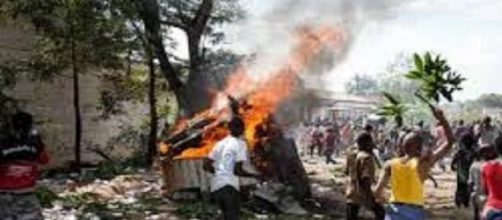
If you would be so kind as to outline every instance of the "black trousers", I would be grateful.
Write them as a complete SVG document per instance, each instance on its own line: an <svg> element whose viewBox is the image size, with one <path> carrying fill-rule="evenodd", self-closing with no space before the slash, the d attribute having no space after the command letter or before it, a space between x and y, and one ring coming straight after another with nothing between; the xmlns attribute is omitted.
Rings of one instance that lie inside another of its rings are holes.
<svg viewBox="0 0 502 220"><path fill-rule="evenodd" d="M224 220L237 220L239 219L240 209L240 192L233 187L228 185L224 187L212 193L213 200L216 202L222 211Z"/></svg>
<svg viewBox="0 0 502 220"><path fill-rule="evenodd" d="M455 197L455 203L457 207L462 207L460 206L469 207L470 197L470 193L468 188L469 188L468 184L463 182L457 181L457 187Z"/></svg>
<svg viewBox="0 0 502 220"><path fill-rule="evenodd" d="M309 146L310 150L310 156L312 157L314 156L314 152L317 148L318 152L318 156L320 156L321 158L323 151L323 147L322 143L315 143Z"/></svg>
<svg viewBox="0 0 502 220"><path fill-rule="evenodd" d="M481 216L480 207L478 207L478 204L474 203L473 204L473 214L474 218L472 219L476 220L480 220L480 214Z"/></svg>
<svg viewBox="0 0 502 220"><path fill-rule="evenodd" d="M358 217L360 208L360 204L348 203L346 212L347 220L355 220L359 219ZM384 220L385 216L385 211L384 207L380 204L376 204L375 202L375 205L371 208L374 213L375 217L374 219L379 220Z"/></svg>
<svg viewBox="0 0 502 220"><path fill-rule="evenodd" d="M326 156L326 164L331 164L329 163L336 164L338 163L332 158L332 153L330 154L327 153L325 156Z"/></svg>

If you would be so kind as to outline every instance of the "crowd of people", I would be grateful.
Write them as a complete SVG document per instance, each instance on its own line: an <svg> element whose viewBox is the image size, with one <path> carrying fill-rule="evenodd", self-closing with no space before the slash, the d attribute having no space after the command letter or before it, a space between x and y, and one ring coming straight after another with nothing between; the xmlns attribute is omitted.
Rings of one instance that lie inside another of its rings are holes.
<svg viewBox="0 0 502 220"><path fill-rule="evenodd" d="M360 208L366 208L374 212L375 219L400 220L426 219L424 189L424 181L431 180L437 185L430 171L438 165L438 170L446 170L448 161L452 170L456 172L457 186L455 196L455 204L459 207L472 207L476 219L496 220L502 218L502 158L502 134L497 126L494 126L490 117L468 124L461 120L450 124L441 110L432 108L436 123L430 129L422 121L411 127L397 126L387 129L377 124L369 124L358 126L352 123L332 122L305 124L299 129L297 144L305 157L320 158L328 164L340 163L336 159L346 157L345 171L348 177L346 192L347 209L346 213L347 219L358 219ZM33 127L33 118L29 113L20 112L12 117L10 131L0 137L0 210L3 219L42 219L40 205L33 193L40 165L48 163L48 157L41 138ZM249 159L247 143L243 138L245 123L236 116L228 123L229 135L220 141L209 154L204 164L204 169L214 174L211 185L211 191L215 201L220 205L225 219L239 219L239 176L261 179L264 174L250 173L243 168L243 164ZM385 189L390 185L390 198L385 198Z"/></svg>
<svg viewBox="0 0 502 220"><path fill-rule="evenodd" d="M492 121L491 117L486 117L482 120L466 123L461 119L450 124L443 115L442 111L434 109L433 113L436 120L435 126L426 126L422 120L413 126L396 126L388 128L377 123L368 123L364 126L346 122L329 122L305 123L300 127L297 142L301 152L308 157L324 157L327 164L337 164L333 156L339 158L346 157L345 171L349 178L346 191L347 207L346 219L356 219L360 208L365 207L373 211L376 219L425 219L424 204L424 181L431 180L437 189L438 184L430 171L435 167L444 172L448 169L449 162L451 170L456 172L456 189L454 201L457 207L472 207L474 219L502 219L502 187L497 184L502 184L502 164L499 159L502 154L502 138L501 131ZM382 199L384 188L390 183L392 196L388 199ZM380 179L376 181L378 167L383 167ZM380 201L388 201L389 205L384 208Z"/></svg>

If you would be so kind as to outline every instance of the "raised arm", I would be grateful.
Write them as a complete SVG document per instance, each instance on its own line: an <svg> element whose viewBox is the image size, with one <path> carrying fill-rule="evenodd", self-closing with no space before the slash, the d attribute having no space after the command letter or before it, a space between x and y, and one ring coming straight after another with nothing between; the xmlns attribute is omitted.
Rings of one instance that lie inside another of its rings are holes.
<svg viewBox="0 0 502 220"><path fill-rule="evenodd" d="M433 112L435 117L438 121L440 125L443 129L446 137L446 142L442 142L440 139L437 143L441 143L432 154L429 161L428 167L432 167L437 161L443 157L450 151L452 147L454 142L454 138L453 133L448 121L447 120L444 115L443 111L439 109L433 109Z"/></svg>

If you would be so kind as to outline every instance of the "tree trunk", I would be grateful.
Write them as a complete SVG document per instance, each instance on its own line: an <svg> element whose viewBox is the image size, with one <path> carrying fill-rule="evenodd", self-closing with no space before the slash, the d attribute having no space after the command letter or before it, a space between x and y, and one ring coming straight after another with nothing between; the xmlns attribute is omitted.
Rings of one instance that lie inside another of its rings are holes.
<svg viewBox="0 0 502 220"><path fill-rule="evenodd" d="M169 87L176 97L180 108L185 109L183 108L190 109L190 102L188 99L191 97L186 97L183 91L184 85L181 80L177 76L176 71L169 60L162 38L160 18L159 11L159 5L157 0L146 0L139 2L139 14L144 23L147 39L149 43L153 48L153 52L159 61L162 74L166 79L168 81Z"/></svg>
<svg viewBox="0 0 502 220"><path fill-rule="evenodd" d="M196 15L189 26L186 31L187 33L189 54L190 60L190 73L189 77L193 76L199 73L200 69L203 65L203 61L202 50L201 46L203 46L201 41L203 34L211 15L214 5L214 0L203 0L203 1L197 11Z"/></svg>
<svg viewBox="0 0 502 220"><path fill-rule="evenodd" d="M177 73L170 61L169 56L165 49L165 46L162 40L162 32L160 14L159 10L160 6L157 0L146 0L142 1L138 1L139 14L144 23L148 42L152 45L155 55L159 60L161 72L168 82L170 88L176 96L181 114L185 116L189 116L207 107L208 100L204 94L198 94L204 89L190 83L193 76L199 73L203 63L203 58L201 54L201 39L213 9L214 4L214 0L203 0L197 11L195 16L183 30L187 33L189 54L190 58L189 63L189 85L184 85L182 81L178 78ZM200 95L205 98L200 98L203 102L202 104L192 98L196 97L200 97ZM204 90L206 94L208 92Z"/></svg>
<svg viewBox="0 0 502 220"><path fill-rule="evenodd" d="M75 168L79 169L81 162L81 150L82 128L82 121L80 109L79 73L77 65L75 40L72 35L71 44L71 60L72 64L73 84L73 103L75 122L75 137L74 144ZM72 26L71 31L73 35L73 28Z"/></svg>
<svg viewBox="0 0 502 220"><path fill-rule="evenodd" d="M186 29L189 55L189 74L188 81L184 89L187 96L190 97L192 102L188 113L193 114L209 107L211 103L211 97L208 75L203 75L203 69L205 64L204 60L202 47L203 47L202 37L209 21L214 5L214 0L203 0L198 9L196 15Z"/></svg>
<svg viewBox="0 0 502 220"><path fill-rule="evenodd" d="M157 144L158 119L156 99L156 88L155 90L156 83L155 64L151 52L147 52L149 53L148 57L149 79L149 90L148 94L150 109L150 131L148 148L147 163L149 167L153 164L153 160L156 154Z"/></svg>

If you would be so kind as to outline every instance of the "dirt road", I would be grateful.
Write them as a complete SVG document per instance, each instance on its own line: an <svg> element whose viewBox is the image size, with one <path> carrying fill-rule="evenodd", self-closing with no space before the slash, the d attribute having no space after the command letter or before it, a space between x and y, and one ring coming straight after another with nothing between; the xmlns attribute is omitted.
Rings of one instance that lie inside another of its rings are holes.
<svg viewBox="0 0 502 220"><path fill-rule="evenodd" d="M314 195L318 197L323 201L329 201L333 205L327 204L328 208L332 208L332 214L338 217L335 219L343 219L345 207L345 200L344 195L345 185L347 178L344 173L344 159L337 158L338 164L334 165L326 165L320 158L303 158L305 167L313 184ZM438 183L438 188L434 188L432 182L426 181L426 208L428 212L428 219L433 219L442 220L446 219L467 220L473 219L471 209L456 209L454 202L454 195L456 186L455 179L455 173L449 171L445 172L435 169L432 174L436 179ZM371 213L367 212L361 213L365 218L372 219Z"/></svg>

